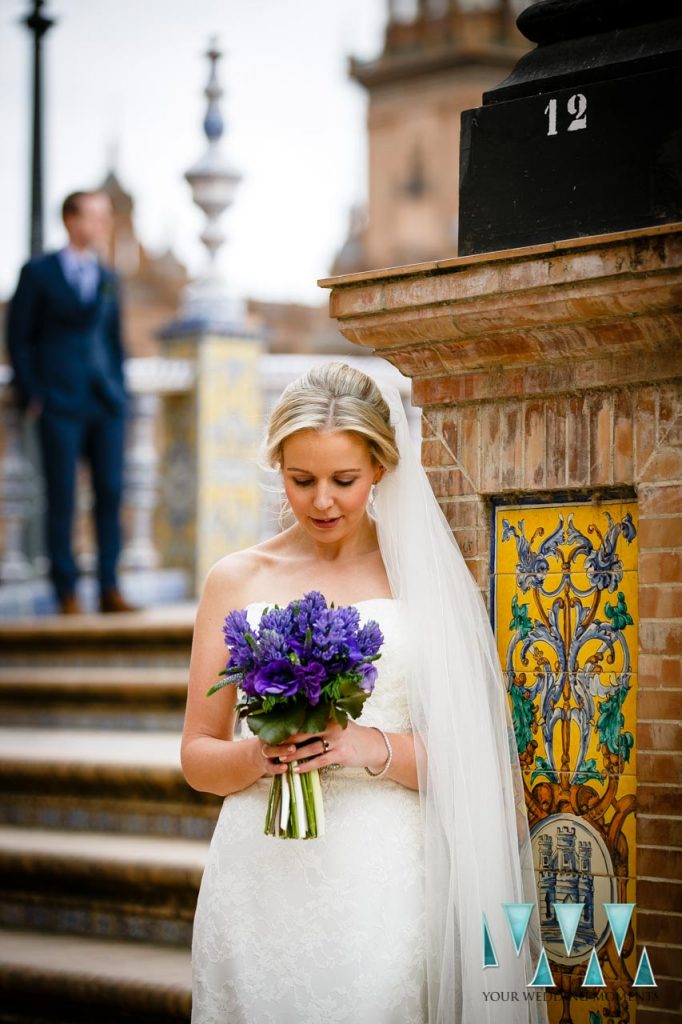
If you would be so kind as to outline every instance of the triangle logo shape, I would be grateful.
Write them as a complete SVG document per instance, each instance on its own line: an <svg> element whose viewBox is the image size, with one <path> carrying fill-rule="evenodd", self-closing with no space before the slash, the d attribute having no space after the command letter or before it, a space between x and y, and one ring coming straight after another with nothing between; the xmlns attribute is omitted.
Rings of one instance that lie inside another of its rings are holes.
<svg viewBox="0 0 682 1024"><path fill-rule="evenodd" d="M553 978L545 950L543 945L533 979L526 987L542 987L553 986L556 984Z"/></svg>
<svg viewBox="0 0 682 1024"><path fill-rule="evenodd" d="M554 902L553 905L555 914L560 926L562 936L567 955L570 955L577 930L583 911L585 904L584 902L576 903L571 902L563 903L558 903Z"/></svg>
<svg viewBox="0 0 682 1024"><path fill-rule="evenodd" d="M499 966L493 942L489 930L485 913L483 913L483 968Z"/></svg>
<svg viewBox="0 0 682 1024"><path fill-rule="evenodd" d="M633 987L657 987L651 967L646 947L644 947L641 954L637 969L635 978L633 982Z"/></svg>
<svg viewBox="0 0 682 1024"><path fill-rule="evenodd" d="M618 954L620 955L635 904L633 903L604 903L604 908L607 915Z"/></svg>
<svg viewBox="0 0 682 1024"><path fill-rule="evenodd" d="M531 913L535 904L531 903L502 903L501 905L504 911L514 944L516 955L518 956L526 933Z"/></svg>
<svg viewBox="0 0 682 1024"><path fill-rule="evenodd" d="M585 977L581 987L606 987L606 986L596 950L593 946L591 953Z"/></svg>

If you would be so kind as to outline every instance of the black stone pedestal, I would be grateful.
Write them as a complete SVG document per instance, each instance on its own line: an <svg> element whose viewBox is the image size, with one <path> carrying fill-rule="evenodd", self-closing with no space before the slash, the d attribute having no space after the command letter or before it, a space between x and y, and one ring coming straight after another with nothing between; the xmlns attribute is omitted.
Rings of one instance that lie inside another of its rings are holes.
<svg viewBox="0 0 682 1024"><path fill-rule="evenodd" d="M484 95L482 107L462 113L460 188L459 253L466 255L682 220L682 14L668 17L675 4L652 0L648 4L610 3L606 0L547 0L529 7L519 19L518 26L540 45L521 59L508 79Z"/></svg>

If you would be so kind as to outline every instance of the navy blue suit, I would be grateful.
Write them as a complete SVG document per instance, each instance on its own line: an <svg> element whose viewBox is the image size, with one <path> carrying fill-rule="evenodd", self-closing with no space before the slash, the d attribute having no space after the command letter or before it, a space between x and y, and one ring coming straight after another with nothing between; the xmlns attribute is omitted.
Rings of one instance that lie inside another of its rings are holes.
<svg viewBox="0 0 682 1024"><path fill-rule="evenodd" d="M126 420L130 399L125 386L123 368L125 354L121 337L118 279L114 272L100 264L97 292L91 301L83 302L76 288L66 278L59 256L54 252L30 260L22 269L16 291L10 302L7 319L7 348L14 372L13 387L19 406L25 408L32 399L41 400L43 407L37 423L45 475L47 504L46 539L52 578L58 597L75 591L78 571L73 557L71 539L74 517L77 461L83 455L90 465L95 502L95 522L99 552L98 572L100 592L116 584L116 563L120 550L120 505L123 486L123 462Z"/></svg>

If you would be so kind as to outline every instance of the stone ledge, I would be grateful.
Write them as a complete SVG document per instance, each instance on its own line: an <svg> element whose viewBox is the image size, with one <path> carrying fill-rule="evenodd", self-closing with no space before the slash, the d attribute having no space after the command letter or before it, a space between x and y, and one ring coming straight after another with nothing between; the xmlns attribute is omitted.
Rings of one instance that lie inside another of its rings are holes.
<svg viewBox="0 0 682 1024"><path fill-rule="evenodd" d="M615 245L624 241L655 238L660 235L679 234L682 229L682 222L668 224L598 235L584 236L517 248L444 259L358 272L318 279L317 283L319 287L331 289L356 286L365 283L372 284L379 280L388 280L416 275L425 275L435 271L465 270L469 267L487 263L499 264L558 253L601 248L604 244Z"/></svg>
<svg viewBox="0 0 682 1024"><path fill-rule="evenodd" d="M626 383L648 379L653 368L656 380L682 371L682 223L568 240L507 251L327 279L319 284L331 288L330 311L344 336L360 346L373 348L416 382L431 381L433 394L415 387L413 402L420 404L502 397L507 393L509 375L564 373L563 391L595 387L595 378L611 385L613 369L619 364ZM517 380L512 394L526 388L524 380ZM549 388L556 394L556 381Z"/></svg>

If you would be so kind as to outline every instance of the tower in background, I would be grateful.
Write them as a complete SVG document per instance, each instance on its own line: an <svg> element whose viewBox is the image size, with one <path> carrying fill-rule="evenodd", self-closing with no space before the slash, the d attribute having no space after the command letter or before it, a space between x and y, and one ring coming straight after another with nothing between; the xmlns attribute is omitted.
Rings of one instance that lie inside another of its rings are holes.
<svg viewBox="0 0 682 1024"><path fill-rule="evenodd" d="M383 52L372 61L349 60L349 74L368 91L368 209L353 209L347 238L334 262L331 273L338 274L457 256L460 112L480 104L482 93L503 79L529 45L514 24L517 16L529 0L390 0Z"/></svg>

